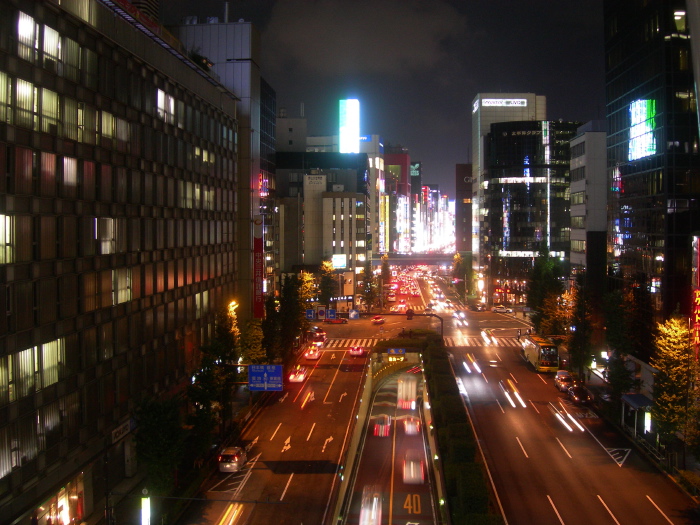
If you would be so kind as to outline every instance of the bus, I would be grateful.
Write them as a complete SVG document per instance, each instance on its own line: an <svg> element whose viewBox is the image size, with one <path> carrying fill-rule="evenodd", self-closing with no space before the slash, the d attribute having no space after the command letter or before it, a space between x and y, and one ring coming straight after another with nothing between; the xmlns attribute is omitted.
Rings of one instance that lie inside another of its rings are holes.
<svg viewBox="0 0 700 525"><path fill-rule="evenodd" d="M522 346L523 358L527 361L531 363L537 372L556 372L559 368L559 355L557 345L546 337L535 335L528 335L523 339Z"/></svg>

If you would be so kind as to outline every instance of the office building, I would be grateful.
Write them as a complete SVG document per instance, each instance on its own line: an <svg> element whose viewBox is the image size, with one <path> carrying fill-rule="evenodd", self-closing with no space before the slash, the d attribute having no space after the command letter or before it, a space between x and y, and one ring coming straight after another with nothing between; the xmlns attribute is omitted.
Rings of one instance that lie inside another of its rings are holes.
<svg viewBox="0 0 700 525"><path fill-rule="evenodd" d="M129 4L112 1L110 6L94 0L34 1L8 0L0 4L0 307L0 481L0 521L7 523L80 523L92 515L105 515L105 496L119 482L137 477L134 439L136 407L147 398L167 398L182 390L198 365L198 349L212 339L216 313L235 296L236 97L186 56L184 48L164 28L140 19Z"/></svg>
<svg viewBox="0 0 700 525"><path fill-rule="evenodd" d="M569 169L570 143L581 123L556 121L494 122L485 141L485 160L483 174L485 185L482 203L487 213L484 217L483 225L488 233L483 240L481 248L488 262L486 300L501 303L521 304L525 302L528 279L536 257L544 253L559 258L564 264L568 261L570 246L570 201L569 197L570 177Z"/></svg>
<svg viewBox="0 0 700 525"><path fill-rule="evenodd" d="M692 66L689 34L684 1L653 0L631 7L627 1L605 1L606 77L608 137L608 272L617 286L645 285L651 295L653 312L657 320L667 319L678 308L681 314L690 315L691 289L692 234L700 230L700 187L697 183L699 172L697 102Z"/></svg>
<svg viewBox="0 0 700 525"><path fill-rule="evenodd" d="M197 17L187 17L184 24L170 28L181 41L190 54L195 53L204 57L223 85L240 99L238 106L239 135L238 148L238 219L236 233L237 255L237 299L240 305L237 312L242 324L252 317L262 318L264 311L264 294L273 293L279 286L279 251L276 245L277 217L275 208L276 190L274 161L276 148L276 93L260 74L260 34L252 23L243 21L229 22L225 17L222 22L216 17L209 17L205 23L198 23ZM255 225L259 225L259 234L254 231Z"/></svg>
<svg viewBox="0 0 700 525"><path fill-rule="evenodd" d="M484 273L488 272L489 234L486 223L489 211L485 204L485 193L488 189L488 182L485 177L487 162L485 155L485 138L491 131L491 124L501 122L532 121L543 121L547 118L546 113L546 97L528 93L478 93L472 103L472 153L473 157L472 170L473 199L472 206L472 261L473 269L477 272Z"/></svg>

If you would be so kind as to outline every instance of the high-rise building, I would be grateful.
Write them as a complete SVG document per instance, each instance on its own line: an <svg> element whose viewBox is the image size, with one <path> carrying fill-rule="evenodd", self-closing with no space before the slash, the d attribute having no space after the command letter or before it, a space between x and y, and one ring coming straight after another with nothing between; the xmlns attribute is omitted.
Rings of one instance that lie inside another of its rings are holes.
<svg viewBox="0 0 700 525"><path fill-rule="evenodd" d="M0 312L0 514L3 523L77 523L105 512L104 496L125 479L137 479L134 436L135 410L143 400L180 393L198 365L198 348L212 340L216 313L235 296L236 160L236 97L186 56L181 44L160 26L145 26L124 9L96 1L6 0L0 6Z"/></svg>
<svg viewBox="0 0 700 525"><path fill-rule="evenodd" d="M473 199L472 206L472 261L473 269L478 272L487 272L489 262L487 256L490 251L488 247L489 239L489 233L485 222L489 212L485 204L485 193L488 188L488 182L485 177L486 163L484 138L491 132L491 124L501 122L528 121L543 121L547 118L546 113L546 97L528 93L478 93L472 103L472 153L473 157L472 170Z"/></svg>
<svg viewBox="0 0 700 525"><path fill-rule="evenodd" d="M700 230L700 162L698 139L697 103L691 60L690 40L684 1L652 0L631 7L628 1L610 0L605 2L606 76L608 139L608 175L609 197L608 236L609 272L619 284L646 286L651 294L654 313L659 320L666 318L680 306L680 313L690 314L690 268L692 259L691 234Z"/></svg>
<svg viewBox="0 0 700 525"><path fill-rule="evenodd" d="M486 185L483 195L483 205L486 211L483 224L487 233L481 248L488 262L486 301L523 303L526 297L527 281L533 266L534 259L541 254L547 254L567 262L570 248L569 171L570 142L581 123L556 121L494 122L485 142L484 180Z"/></svg>
<svg viewBox="0 0 700 525"><path fill-rule="evenodd" d="M278 284L279 251L276 245L275 187L276 93L260 74L260 32L252 23L243 21L231 22L212 17L204 23L196 23L196 17L188 17L185 24L170 28L191 54L202 55L224 85L240 99L238 106L239 129L238 154L238 193L249 197L239 199L237 229L237 289L239 306L238 315L243 324L251 317L262 318L264 311L264 294L272 292ZM256 242L255 223L261 224L262 242Z"/></svg>

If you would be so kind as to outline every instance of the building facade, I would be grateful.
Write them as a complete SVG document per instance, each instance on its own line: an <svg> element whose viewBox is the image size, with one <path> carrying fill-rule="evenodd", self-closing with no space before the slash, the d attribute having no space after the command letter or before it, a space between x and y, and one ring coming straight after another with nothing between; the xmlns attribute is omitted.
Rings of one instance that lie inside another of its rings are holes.
<svg viewBox="0 0 700 525"><path fill-rule="evenodd" d="M569 170L570 142L581 123L554 121L524 121L491 124L491 131L486 138L483 203L487 213L484 218L486 258L488 269L486 299L494 302L523 303L526 297L527 281L536 256L546 254L568 262L570 245L570 174Z"/></svg>
<svg viewBox="0 0 700 525"><path fill-rule="evenodd" d="M190 53L196 53L205 57L222 84L239 98L238 115L240 140L238 144L238 194L249 198L240 198L238 204L239 220L237 226L238 265L237 284L239 308L238 315L243 324L252 317L262 318L264 311L264 295L278 289L279 250L276 245L276 223L275 207L276 191L275 172L276 130L276 93L260 74L260 35L256 27L248 21L230 22L212 17L205 23L189 23L170 28ZM254 230L256 223L261 225L262 254ZM188 21L197 22L196 17L189 17Z"/></svg>
<svg viewBox="0 0 700 525"><path fill-rule="evenodd" d="M23 2L18 0L0 3L0 308L5 315L0 316L0 514L4 523L67 523L105 512L103 496L119 482L137 474L133 436L135 409L142 400L157 396L168 397L181 390L198 364L198 348L212 337L216 311L233 298L235 290L236 168L236 98L212 77L189 60L180 44L161 27L140 24L129 5L110 7L93 0Z"/></svg>
<svg viewBox="0 0 700 525"><path fill-rule="evenodd" d="M484 274L489 271L488 266L489 243L487 221L488 209L485 203L485 196L488 186L485 176L487 161L485 150L485 138L491 131L491 124L501 122L528 121L542 121L546 119L546 97L528 93L478 93L472 103L472 153L473 157L472 170L473 199L472 206L472 264L475 272Z"/></svg>
<svg viewBox="0 0 700 525"><path fill-rule="evenodd" d="M697 101L693 76L689 33L683 1L657 0L641 3L632 10L627 1L605 1L606 75L608 137L608 255L609 273L617 284L646 286L652 296L653 312L658 320L668 318L679 306L681 314L690 315L691 298L690 279L692 233L700 229L700 158L698 150Z"/></svg>

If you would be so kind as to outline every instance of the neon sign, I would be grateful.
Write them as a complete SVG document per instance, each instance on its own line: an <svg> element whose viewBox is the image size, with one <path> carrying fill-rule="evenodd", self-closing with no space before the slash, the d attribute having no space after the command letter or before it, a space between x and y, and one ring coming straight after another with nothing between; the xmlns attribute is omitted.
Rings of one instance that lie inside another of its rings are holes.
<svg viewBox="0 0 700 525"><path fill-rule="evenodd" d="M630 138L629 145L628 160L632 161L652 155L657 153L656 142L654 135L656 108L655 100L643 100L639 99L632 102L629 107L630 121Z"/></svg>

